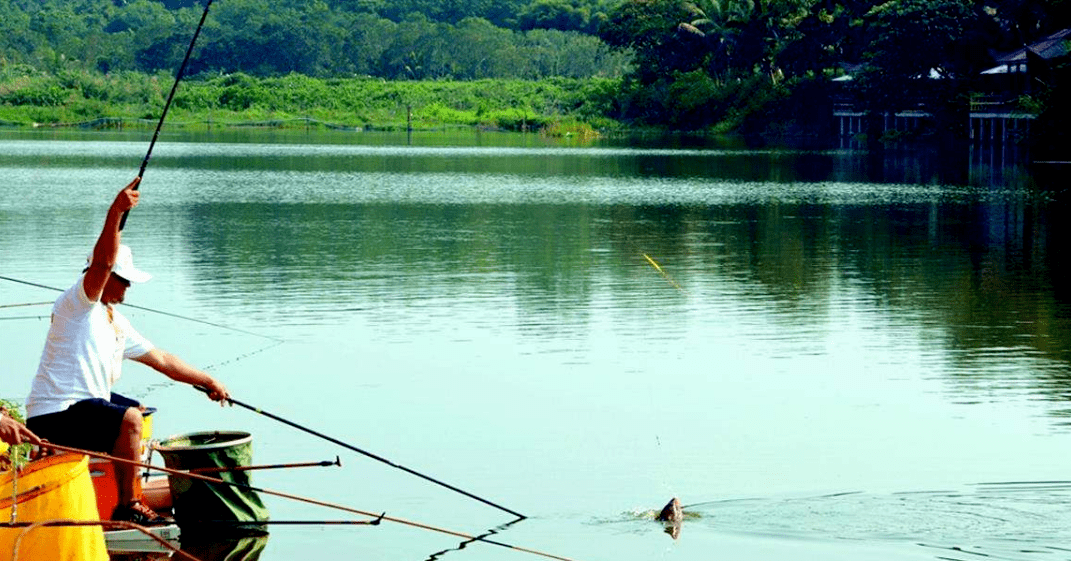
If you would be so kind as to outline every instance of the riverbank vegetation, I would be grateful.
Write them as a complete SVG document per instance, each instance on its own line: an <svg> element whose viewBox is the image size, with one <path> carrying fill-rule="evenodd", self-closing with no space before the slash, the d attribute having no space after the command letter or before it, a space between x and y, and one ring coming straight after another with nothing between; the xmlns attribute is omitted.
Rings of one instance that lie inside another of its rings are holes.
<svg viewBox="0 0 1071 561"><path fill-rule="evenodd" d="M315 78L297 74L274 77L256 77L241 73L185 80L177 92L168 118L170 126L317 126L348 129L431 129L453 126L474 126L517 131L541 131L551 134L593 131L593 127L613 128L616 124L605 117L605 103L616 89L619 80L556 78L539 81L508 79L461 81L390 81L374 78ZM24 66L0 70L0 125L121 127L155 125L171 85L171 77L163 72L151 75L133 72L103 73L73 70L50 74Z"/></svg>
<svg viewBox="0 0 1071 561"><path fill-rule="evenodd" d="M226 0L214 3L173 110L175 119L194 122L281 123L296 120L348 127L472 125L521 130L582 123L593 128L644 127L767 135L823 134L835 98L851 98L859 109L876 115L926 99L939 129L957 132L982 71L993 63L993 54L1018 48L1071 23L1071 4L1064 0L477 0ZM79 123L101 119L155 119L204 5L197 0L0 0L0 123ZM1031 85L1022 102L1042 115L1063 114L1053 108L1065 96L1056 90L1062 79Z"/></svg>

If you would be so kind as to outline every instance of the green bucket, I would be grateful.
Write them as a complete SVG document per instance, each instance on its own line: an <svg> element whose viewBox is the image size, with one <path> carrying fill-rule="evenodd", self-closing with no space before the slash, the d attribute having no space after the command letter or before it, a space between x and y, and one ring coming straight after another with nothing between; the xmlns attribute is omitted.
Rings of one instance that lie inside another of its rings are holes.
<svg viewBox="0 0 1071 561"><path fill-rule="evenodd" d="M170 473L169 484L173 503L175 520L184 533L240 534L264 533L269 514L258 494L252 489L209 482ZM216 468L250 467L252 458L252 437L249 433L232 431L213 431L174 436L154 444L152 448L160 453L167 468L178 470L206 470L203 475L246 486L251 485L248 470L229 471Z"/></svg>

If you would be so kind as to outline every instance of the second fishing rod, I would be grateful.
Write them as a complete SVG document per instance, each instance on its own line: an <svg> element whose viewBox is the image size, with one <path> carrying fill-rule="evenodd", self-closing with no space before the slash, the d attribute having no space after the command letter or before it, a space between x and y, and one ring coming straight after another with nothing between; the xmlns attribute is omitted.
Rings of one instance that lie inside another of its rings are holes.
<svg viewBox="0 0 1071 561"><path fill-rule="evenodd" d="M295 422L233 398L229 397L226 401L231 404L244 408L322 439L340 446L440 486L515 516L520 520L527 518L525 515L433 477L395 462L376 454L320 432ZM206 393L208 389L198 386L193 386L200 391Z"/></svg>

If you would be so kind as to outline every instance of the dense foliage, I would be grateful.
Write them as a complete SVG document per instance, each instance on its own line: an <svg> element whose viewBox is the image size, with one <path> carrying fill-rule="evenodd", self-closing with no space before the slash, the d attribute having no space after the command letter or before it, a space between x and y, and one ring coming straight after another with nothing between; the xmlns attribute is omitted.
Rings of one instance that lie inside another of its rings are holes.
<svg viewBox="0 0 1071 561"><path fill-rule="evenodd" d="M852 96L860 108L876 115L923 101L936 116L938 128L953 131L966 122L967 98L977 90L979 72L992 63L992 54L1015 49L1071 24L1070 0L216 0L187 75L204 86L201 107L226 112L250 99L244 111L298 113L312 105L277 109L256 90L265 83L297 74L329 81L347 79L366 85L374 82L360 79L457 81L577 79L592 80L584 118L609 118L626 123L685 129L721 128L757 132L822 131L835 96ZM120 106L149 116L160 86L177 66L203 8L203 0L0 0L0 102L8 107L50 108L49 119L73 119ZM1059 99L1055 79L1031 92L1029 102L1043 112ZM426 102L468 112L467 105L441 98ZM343 110L360 115L360 101L333 91L356 104ZM546 113L522 102L515 111ZM830 79L850 73L852 81L835 84ZM226 96L212 90L229 79ZM482 82L486 88L502 88L498 83Z"/></svg>
<svg viewBox="0 0 1071 561"><path fill-rule="evenodd" d="M297 74L274 77L258 77L238 73L221 76L186 79L177 92L168 119L170 127L219 125L318 126L353 128L432 129L455 125L480 126L511 130L578 130L581 123L607 126L605 102L616 91L618 80L594 78L582 79L554 78L544 80L390 81L373 78L315 78ZM170 74L150 75L132 72L103 74L91 71L67 70L55 74L41 73L28 66L10 65L0 70L0 124L88 124L97 127L155 125L171 85Z"/></svg>
<svg viewBox="0 0 1071 561"><path fill-rule="evenodd" d="M588 33L605 18L605 0L466 1L418 0L399 1L363 0L328 2L321 0L220 0L213 4L191 66L191 73L243 73L260 76L281 75L295 72L318 77L370 75L390 79L451 79L580 77L620 75L627 62L627 55L611 53L599 39ZM104 72L173 70L179 63L202 11L203 3L180 0L0 0L0 64L20 63L51 71L76 68Z"/></svg>
<svg viewBox="0 0 1071 561"><path fill-rule="evenodd" d="M819 113L811 102L831 98L832 90L821 96L816 89L831 87L828 80L850 69L856 79L851 90L872 111L898 110L923 97L943 101L947 107L930 108L942 113L967 110L966 98L979 72L992 62L991 53L1012 50L1071 24L1071 1L1059 0L624 0L611 14L599 33L610 46L635 51L636 68L627 76L617 115L626 120L668 124L680 128L704 128L719 122L746 128L762 109L769 126L773 116L803 118Z"/></svg>

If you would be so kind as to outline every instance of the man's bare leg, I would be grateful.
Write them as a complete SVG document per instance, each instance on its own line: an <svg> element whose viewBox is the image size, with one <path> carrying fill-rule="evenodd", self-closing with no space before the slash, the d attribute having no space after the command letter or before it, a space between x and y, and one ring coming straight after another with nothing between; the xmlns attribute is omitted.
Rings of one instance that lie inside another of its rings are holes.
<svg viewBox="0 0 1071 561"><path fill-rule="evenodd" d="M121 424L120 433L113 450L113 455L120 458L138 461L141 443L143 426L143 417L139 409L131 407L126 410ZM119 505L127 505L139 498L136 491L137 467L127 463L115 462L115 468L118 490L118 497Z"/></svg>

